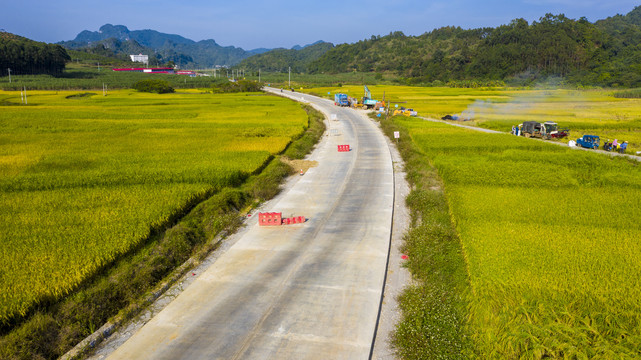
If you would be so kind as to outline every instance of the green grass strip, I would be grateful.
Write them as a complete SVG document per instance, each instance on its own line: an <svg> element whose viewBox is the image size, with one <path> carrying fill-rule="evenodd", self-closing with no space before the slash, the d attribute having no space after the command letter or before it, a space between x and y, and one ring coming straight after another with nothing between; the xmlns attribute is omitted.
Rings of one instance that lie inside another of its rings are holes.
<svg viewBox="0 0 641 360"><path fill-rule="evenodd" d="M412 189L406 200L411 214L411 226L405 237L403 252L409 256L406 265L412 274L414 283L405 290L399 299L399 305L402 311L402 318L393 337L393 345L402 359L461 359L469 357L473 353L472 344L466 331L468 280L465 261L462 252L461 245L451 220L448 204L442 189L441 181L436 170L425 156L412 141L407 129L392 119L381 119L383 132L391 139L394 131L400 131L398 149L404 161L408 181Z"/></svg>

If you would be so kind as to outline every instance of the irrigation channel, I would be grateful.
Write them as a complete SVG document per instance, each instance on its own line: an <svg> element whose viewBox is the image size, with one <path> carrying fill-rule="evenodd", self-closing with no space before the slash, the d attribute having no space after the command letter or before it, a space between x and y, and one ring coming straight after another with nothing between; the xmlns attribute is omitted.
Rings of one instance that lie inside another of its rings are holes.
<svg viewBox="0 0 641 360"><path fill-rule="evenodd" d="M394 197L394 176L391 156L386 140L378 127L361 112L336 107L330 101L311 96L288 92L287 96L310 103L328 116L328 133L309 157L318 163L268 204L266 211L282 212L283 217L305 216L306 223L280 226L259 226L257 216L252 216L234 244L169 304L120 346L108 355L108 359L368 359L371 354L380 309L389 251ZM350 151L337 152L338 145L350 145Z"/></svg>

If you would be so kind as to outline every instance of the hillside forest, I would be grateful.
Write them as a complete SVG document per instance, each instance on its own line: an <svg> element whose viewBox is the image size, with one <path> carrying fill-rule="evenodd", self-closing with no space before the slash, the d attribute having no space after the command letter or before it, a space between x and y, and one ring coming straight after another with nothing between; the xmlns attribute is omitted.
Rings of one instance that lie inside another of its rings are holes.
<svg viewBox="0 0 641 360"><path fill-rule="evenodd" d="M33 41L29 39L5 32L0 32L0 76L8 76L10 71L13 75L20 74L41 74L60 75L65 68L66 63L70 60L68 53L62 46Z"/></svg>

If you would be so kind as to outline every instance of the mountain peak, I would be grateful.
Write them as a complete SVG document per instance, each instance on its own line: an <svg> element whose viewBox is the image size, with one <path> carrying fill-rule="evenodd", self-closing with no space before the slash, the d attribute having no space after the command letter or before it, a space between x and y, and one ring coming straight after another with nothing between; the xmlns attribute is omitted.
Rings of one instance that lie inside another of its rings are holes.
<svg viewBox="0 0 641 360"><path fill-rule="evenodd" d="M304 46L296 45L291 48L293 50L301 50L308 47L319 44L320 43L325 43L325 41L321 40L319 40L311 44L308 44Z"/></svg>
<svg viewBox="0 0 641 360"><path fill-rule="evenodd" d="M112 34L116 36L109 36L112 37L116 37L116 38L120 37L120 35L124 34L128 34L130 33L129 29L125 26L123 25L119 25L105 24L99 28L99 33L104 34Z"/></svg>

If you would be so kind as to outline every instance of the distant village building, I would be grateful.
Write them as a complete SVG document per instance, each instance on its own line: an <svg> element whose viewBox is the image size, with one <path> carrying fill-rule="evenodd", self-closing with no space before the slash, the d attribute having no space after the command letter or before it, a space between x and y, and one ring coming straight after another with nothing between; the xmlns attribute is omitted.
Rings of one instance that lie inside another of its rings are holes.
<svg viewBox="0 0 641 360"><path fill-rule="evenodd" d="M141 62L145 64L148 64L148 55L138 54L140 55L130 55L132 62Z"/></svg>

